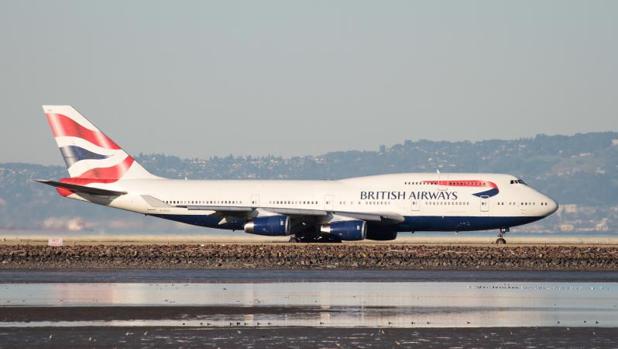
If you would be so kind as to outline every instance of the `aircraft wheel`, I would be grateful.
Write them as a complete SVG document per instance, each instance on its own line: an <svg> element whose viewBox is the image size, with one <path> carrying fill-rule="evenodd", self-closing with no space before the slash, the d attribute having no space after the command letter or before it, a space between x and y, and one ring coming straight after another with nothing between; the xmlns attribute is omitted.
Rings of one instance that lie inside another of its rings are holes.
<svg viewBox="0 0 618 349"><path fill-rule="evenodd" d="M506 240L503 238L501 237L497 239L496 242L497 245L504 244L506 244Z"/></svg>
<svg viewBox="0 0 618 349"><path fill-rule="evenodd" d="M316 238L316 242L325 243L341 243L342 241L341 239L335 236L331 235L319 235L317 239Z"/></svg>
<svg viewBox="0 0 618 349"><path fill-rule="evenodd" d="M290 237L290 242L307 243L340 243L342 242L340 238L329 235L319 234L317 235L303 235L294 237L294 238Z"/></svg>

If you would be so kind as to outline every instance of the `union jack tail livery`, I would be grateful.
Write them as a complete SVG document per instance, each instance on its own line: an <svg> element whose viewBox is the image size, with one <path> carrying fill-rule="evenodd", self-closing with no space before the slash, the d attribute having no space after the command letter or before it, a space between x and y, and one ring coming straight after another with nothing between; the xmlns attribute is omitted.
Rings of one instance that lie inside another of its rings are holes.
<svg viewBox="0 0 618 349"><path fill-rule="evenodd" d="M112 183L124 179L155 178L119 146L71 106L53 106L47 105L43 109L55 140L66 164L70 177L62 179L62 183L85 185L93 183ZM65 189L58 188L61 194L71 194Z"/></svg>

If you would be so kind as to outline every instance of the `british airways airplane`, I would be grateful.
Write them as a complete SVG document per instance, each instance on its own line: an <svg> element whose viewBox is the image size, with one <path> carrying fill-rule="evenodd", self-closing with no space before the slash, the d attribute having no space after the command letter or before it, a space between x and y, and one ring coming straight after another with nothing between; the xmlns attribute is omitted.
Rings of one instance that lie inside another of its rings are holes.
<svg viewBox="0 0 618 349"><path fill-rule="evenodd" d="M506 243L503 235L512 227L536 221L550 215L558 209L558 203L528 186L523 180L507 174L471 173L408 173L379 175L335 180L178 180L161 178L148 172L120 147L71 106L42 106L70 176L57 180L36 180L54 187L61 196L194 225L221 229L240 230L253 234L272 236L290 236L293 242L335 242L370 239L375 240L394 240L398 232L498 230L497 244Z"/></svg>

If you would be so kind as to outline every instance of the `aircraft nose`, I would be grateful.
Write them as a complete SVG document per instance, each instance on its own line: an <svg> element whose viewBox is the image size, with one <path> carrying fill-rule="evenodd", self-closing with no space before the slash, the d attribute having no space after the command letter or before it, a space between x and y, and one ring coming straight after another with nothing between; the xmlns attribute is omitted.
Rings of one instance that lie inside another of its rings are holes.
<svg viewBox="0 0 618 349"><path fill-rule="evenodd" d="M547 200L547 215L550 215L557 211L559 207L559 204L554 200L548 197Z"/></svg>

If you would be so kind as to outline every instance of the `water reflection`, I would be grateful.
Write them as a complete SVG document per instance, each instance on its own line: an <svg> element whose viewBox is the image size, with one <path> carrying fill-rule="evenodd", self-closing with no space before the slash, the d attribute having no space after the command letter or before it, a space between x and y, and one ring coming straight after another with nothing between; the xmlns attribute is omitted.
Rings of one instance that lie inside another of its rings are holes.
<svg viewBox="0 0 618 349"><path fill-rule="evenodd" d="M530 282L508 283L422 282L311 282L291 282L287 283L230 283L226 284L164 283L145 284L141 283L84 283L0 284L0 297L1 305L15 304L45 306L70 305L170 305L265 306L332 306L431 307L475 307L486 308L509 307L545 307L606 308L609 303L612 307L618 299L618 283L546 283Z"/></svg>
<svg viewBox="0 0 618 349"><path fill-rule="evenodd" d="M222 284L126 283L0 284L0 300L3 306L169 306L243 307L242 311L231 314L206 313L193 320L189 313L185 321L172 320L82 321L53 322L54 326L74 326L100 324L116 326L225 326L236 324L251 326L335 326L450 327L538 326L618 326L618 283L515 282L511 283L480 282L313 282L291 282L287 283L234 283ZM51 323L41 321L28 323L0 323L0 326L45 326ZM268 307L284 307L291 312L267 312Z"/></svg>

